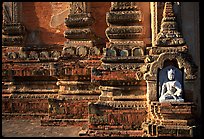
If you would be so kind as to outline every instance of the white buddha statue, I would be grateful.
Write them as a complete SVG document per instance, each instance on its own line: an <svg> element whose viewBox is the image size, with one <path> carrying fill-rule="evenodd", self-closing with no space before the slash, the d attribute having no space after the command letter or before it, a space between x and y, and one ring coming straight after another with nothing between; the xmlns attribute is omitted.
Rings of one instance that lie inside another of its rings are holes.
<svg viewBox="0 0 204 139"><path fill-rule="evenodd" d="M178 101L182 102L185 100L182 97L182 87L179 81L175 80L175 70L173 69L171 69L167 71L168 81L164 83L163 82L161 93L159 100L159 102L170 101Z"/></svg>

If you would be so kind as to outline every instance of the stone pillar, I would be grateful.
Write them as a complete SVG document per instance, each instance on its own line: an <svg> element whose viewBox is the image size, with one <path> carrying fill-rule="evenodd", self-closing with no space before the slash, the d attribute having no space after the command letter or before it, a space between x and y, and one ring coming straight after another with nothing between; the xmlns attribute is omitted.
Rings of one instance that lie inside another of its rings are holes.
<svg viewBox="0 0 204 139"><path fill-rule="evenodd" d="M71 2L70 9L70 13L66 19L65 17L65 24L68 29L64 33L64 35L67 40L64 44L61 57L61 62L59 62L59 80L57 84L60 88L59 93L62 94L90 94L95 93L96 88L91 82L91 70L92 66L98 67L100 62L99 60L104 42L100 38L96 36L92 29L92 24L95 22L91 14L90 7L89 3L85 2ZM95 65L91 63L92 59L96 60Z"/></svg>
<svg viewBox="0 0 204 139"><path fill-rule="evenodd" d="M144 32L144 28L142 24L142 13L139 8L136 2L111 2L110 10L106 15L106 20L108 27L105 32L107 37L109 41L104 49L104 54L102 58L102 63L100 67L94 71L94 75L92 79L94 79L100 83L100 87L101 95L99 96L99 100L95 103L89 103L89 129L87 133L90 136L101 136L99 135L108 136L143 136L144 133L141 127L142 123L146 120L147 115L146 94L146 84L142 77L143 77L142 69L145 73L145 65L144 61L146 57L145 54L145 48L146 46L143 40ZM113 134L112 130L116 131Z"/></svg>
<svg viewBox="0 0 204 139"><path fill-rule="evenodd" d="M94 33L91 26L94 22L94 20L90 12L90 7L88 3L86 2L72 2L71 4L70 15L69 13L68 18L65 19L65 24L68 28L68 30L66 30L64 35L68 40L69 41L65 42L65 49L69 47L75 47L75 48L83 46L88 47L83 49L83 52L80 52L79 48L78 51L77 49L75 55L83 56L88 55L88 49L95 46L101 45L105 42L100 42L103 41L99 39Z"/></svg>
<svg viewBox="0 0 204 139"><path fill-rule="evenodd" d="M106 58L110 57L109 59L113 58L113 59L117 58L118 60L121 59L121 60L126 57L132 58L133 57L137 57L144 56L144 52L145 46L144 42L142 41L142 37L144 33L144 28L142 25L142 14L135 2L112 2L111 5L110 12L108 12L106 17L106 21L109 27L106 30L106 36L107 36L109 40L109 44L107 46L106 50L106 54L103 59L105 60ZM116 51L116 55L113 55L109 54L109 49Z"/></svg>
<svg viewBox="0 0 204 139"><path fill-rule="evenodd" d="M143 60L146 58L145 54L145 50L146 46L143 40L144 32L144 28L142 23L143 17L142 13L136 2L111 2L110 10L106 15L106 20L108 27L105 32L107 37L109 41L104 49L104 54L102 58L102 62L101 67L104 71L104 75L100 75L106 80L101 81L102 96L99 98L103 98L106 96L105 93L111 93L114 97L120 97L116 95L120 94L121 98L126 96L125 92L127 91L134 90L132 84L136 84L139 86L140 82L143 78L143 74L140 68L145 65ZM124 70L127 71L125 75L121 72ZM140 91L138 90L135 89L135 92ZM106 99L111 99L108 94L109 97ZM121 77L125 77L122 80Z"/></svg>
<svg viewBox="0 0 204 139"><path fill-rule="evenodd" d="M13 85L13 77L15 73L14 68L10 62L10 61L19 59L23 59L25 58L25 54L26 53L22 52L22 48L24 45L25 37L26 33L25 28L21 23L21 17L22 13L21 8L21 2L3 2L2 7L3 5L3 11L2 34L2 72L2 78L3 94L6 93L10 93L14 91L15 89L15 87Z"/></svg>

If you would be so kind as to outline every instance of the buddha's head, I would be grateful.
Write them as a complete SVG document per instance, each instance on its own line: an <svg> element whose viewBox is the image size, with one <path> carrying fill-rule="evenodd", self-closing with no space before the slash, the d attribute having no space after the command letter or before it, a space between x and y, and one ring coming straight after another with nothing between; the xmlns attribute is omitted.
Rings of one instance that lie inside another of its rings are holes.
<svg viewBox="0 0 204 139"><path fill-rule="evenodd" d="M167 71L167 74L169 75L167 75L169 80L174 80L175 76L175 70L171 69Z"/></svg>

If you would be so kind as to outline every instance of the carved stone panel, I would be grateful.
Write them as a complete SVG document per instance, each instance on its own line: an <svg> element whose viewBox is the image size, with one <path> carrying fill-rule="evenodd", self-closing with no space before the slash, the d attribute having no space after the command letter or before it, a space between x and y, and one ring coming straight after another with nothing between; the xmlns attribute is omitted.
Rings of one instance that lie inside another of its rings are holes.
<svg viewBox="0 0 204 139"><path fill-rule="evenodd" d="M133 51L133 56L137 56L135 57L139 56L143 56L144 54L143 50L140 48L134 48Z"/></svg>
<svg viewBox="0 0 204 139"><path fill-rule="evenodd" d="M113 49L106 49L106 56L116 56L116 51Z"/></svg>
<svg viewBox="0 0 204 139"><path fill-rule="evenodd" d="M21 2L3 2L3 22L4 24L19 23L20 21L20 14Z"/></svg>

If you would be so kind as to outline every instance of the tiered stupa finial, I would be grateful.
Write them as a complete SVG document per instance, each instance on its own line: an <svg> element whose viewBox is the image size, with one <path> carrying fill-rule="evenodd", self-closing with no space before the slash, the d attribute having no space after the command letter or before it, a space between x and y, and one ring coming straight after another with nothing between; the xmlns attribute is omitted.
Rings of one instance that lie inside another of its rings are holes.
<svg viewBox="0 0 204 139"><path fill-rule="evenodd" d="M166 2L165 5L163 13L163 19L162 19L160 32L158 34L156 41L156 46L173 46L184 45L185 43L185 42L181 34L178 30L178 28L175 15L173 9L173 7L172 2Z"/></svg>

